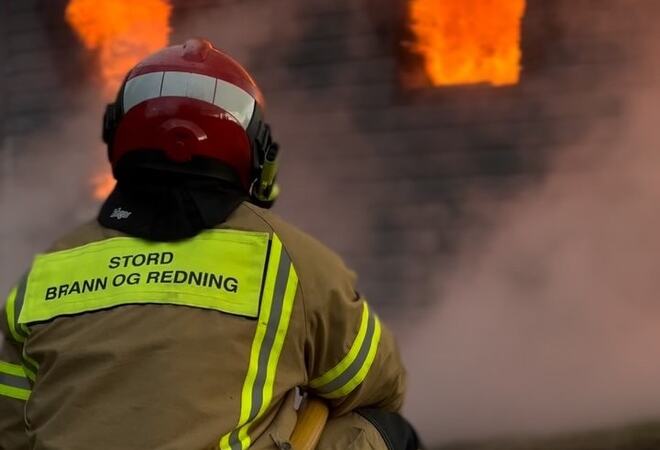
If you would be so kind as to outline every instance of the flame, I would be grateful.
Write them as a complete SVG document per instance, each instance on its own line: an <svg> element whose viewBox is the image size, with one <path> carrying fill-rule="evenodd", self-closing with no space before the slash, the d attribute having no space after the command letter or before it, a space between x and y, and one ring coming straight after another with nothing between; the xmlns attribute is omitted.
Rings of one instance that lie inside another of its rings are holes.
<svg viewBox="0 0 660 450"><path fill-rule="evenodd" d="M95 175L91 180L93 197L98 200L102 200L106 198L112 191L116 183L114 178L112 174L108 171L104 171Z"/></svg>
<svg viewBox="0 0 660 450"><path fill-rule="evenodd" d="M167 0L70 0L65 11L66 19L79 36L87 49L98 52L101 75L103 81L105 97L111 98L115 95L126 74L135 64L148 55L168 44L170 29L169 21L172 7Z"/></svg>
<svg viewBox="0 0 660 450"><path fill-rule="evenodd" d="M103 96L107 101L115 96L127 72L141 60L150 54L167 45L171 29L169 23L172 8L168 0L70 0L65 11L66 20L78 35L86 48L97 53L99 59L100 77L103 82ZM114 188L115 181L108 168L99 170L90 180L92 195L97 200L104 200Z"/></svg>
<svg viewBox="0 0 660 450"><path fill-rule="evenodd" d="M482 83L489 83L495 86L511 85L519 82L521 69L521 25L525 10L525 0L410 0L411 29L416 39L411 48L423 57L426 71L433 85L456 85Z"/></svg>

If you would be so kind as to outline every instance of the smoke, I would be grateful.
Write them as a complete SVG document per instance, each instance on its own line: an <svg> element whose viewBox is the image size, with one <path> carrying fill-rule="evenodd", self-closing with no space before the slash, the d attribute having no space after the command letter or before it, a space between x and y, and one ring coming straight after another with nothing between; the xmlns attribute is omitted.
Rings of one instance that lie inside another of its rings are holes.
<svg viewBox="0 0 660 450"><path fill-rule="evenodd" d="M7 139L0 155L0 209L1 213L0 232L0 295L4 296L22 273L27 270L33 255L48 248L55 239L74 225L94 217L96 203L92 198L93 182L91 177L101 169L106 152L100 141L102 104L90 99L87 92L80 92L84 106L81 111L68 115L63 115L29 136Z"/></svg>
<svg viewBox="0 0 660 450"><path fill-rule="evenodd" d="M0 288L0 297L4 296L22 273L26 271L34 254L46 250L55 239L79 224L95 217L100 203L92 195L97 177L109 171L105 147L101 140L101 119L106 95L97 83L91 82L87 85L81 84L68 98L69 109L28 135L5 139L0 154ZM186 15L179 11L184 19L176 23L171 41L177 43L194 36L207 36L243 63L255 60L254 51L276 33L288 30L292 35L296 32L292 26L287 29L292 9L281 7L281 2L226 2L220 7L216 6L205 14Z"/></svg>
<svg viewBox="0 0 660 450"><path fill-rule="evenodd" d="M368 152L372 149L371 143L359 131L354 123L350 101L354 97L336 98L320 89L311 89L306 85L337 76L329 66L325 71L315 70L309 79L295 70L295 60L302 41L327 28L327 23L316 23L311 12L332 4L324 0L262 0L240 1L230 0L206 11L185 16L179 23L175 23L173 40L178 41L201 34L248 68L263 92L266 100L266 119L272 127L274 137L281 146L281 166L279 179L282 186L282 195L273 210L311 234L320 238L327 245L345 256L356 249L365 247L370 226L370 211L362 205L372 196L363 189L358 196L352 192L350 178L360 179L364 168L357 166L349 167L340 155L347 140L351 142L351 147ZM334 217L345 217L348 210L351 220L328 220ZM339 130L334 134L328 131Z"/></svg>
<svg viewBox="0 0 660 450"><path fill-rule="evenodd" d="M570 148L558 150L549 175L540 186L526 190L496 209L483 197L468 200L482 205L486 220L496 223L488 236L466 235L452 273L437 280L438 305L421 319L416 331L409 333L404 346L410 374L408 413L428 442L434 445L448 441L506 435L578 430L660 418L660 360L656 351L660 336L660 280L658 269L660 250L660 181L658 177L660 138L657 132L660 91L647 82L657 49L649 48L646 64L629 68L638 84L626 86L621 78L613 87L625 93L627 106L618 123L601 123L585 140Z"/></svg>
<svg viewBox="0 0 660 450"><path fill-rule="evenodd" d="M212 41L217 48L226 52L242 64L255 63L273 56L269 53L258 51L263 47L274 37L283 35L290 39L296 35L298 28L294 21L293 13L295 0L284 0L280 2L251 0L244 1L232 0L219 1L207 9L187 11L183 1L175 13L175 20L173 26L172 43L179 43L188 38L197 37L203 37Z"/></svg>
<svg viewBox="0 0 660 450"><path fill-rule="evenodd" d="M480 196L466 199L495 228L486 238L480 234L462 234L461 251L450 274L439 274L435 291L439 303L406 333L403 349L411 375L407 412L429 443L500 434L574 429L660 416L660 394L656 387L660 374L660 359L654 356L655 339L660 338L660 305L655 298L660 282L654 261L660 242L655 233L660 224L657 138L654 123L660 91L634 89L628 99L628 109L614 130L608 122L572 148L563 149L544 183L494 208L490 197ZM373 243L368 237L374 221L371 200L384 197L376 183L362 183L360 193L353 192L365 167L347 165L336 155L374 156L373 143L356 129L350 103L301 86L310 80L295 78L284 67L292 53L286 44L306 32L289 1L228 1L199 15L175 9L173 43L190 36L203 35L253 69L269 100L269 117L283 146L283 196L277 211L321 238L349 259ZM68 228L94 215L97 204L90 197L90 177L105 165L99 134L102 100L81 90L82 106L73 116L59 119L38 134L7 145L0 196L0 288L4 293L26 267L31 256ZM352 87L344 97L359 99L359 87ZM325 71L310 69L310 77L329 77ZM278 46L268 45L275 35Z"/></svg>

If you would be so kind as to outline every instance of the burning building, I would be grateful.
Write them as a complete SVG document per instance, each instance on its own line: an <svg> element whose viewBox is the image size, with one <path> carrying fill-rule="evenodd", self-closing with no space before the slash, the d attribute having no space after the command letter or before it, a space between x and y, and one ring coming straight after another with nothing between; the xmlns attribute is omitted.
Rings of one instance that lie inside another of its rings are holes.
<svg viewBox="0 0 660 450"><path fill-rule="evenodd" d="M70 214L93 210L95 202L88 185L96 186L100 197L111 184L103 170L103 150L99 145L96 119L126 70L140 56L171 40L178 41L189 35L205 34L252 67L269 100L269 113L286 150L283 179L286 192L279 209L335 246L363 275L363 284L378 303L397 305L402 299L429 302L424 286L437 268L413 261L451 261L451 245L466 223L464 195L469 189L505 193L542 175L547 157L559 147L578 141L598 121L616 120L621 104L619 95L608 83L634 54L632 29L641 13L612 27L608 18L629 10L622 0L606 0L597 10L588 8L589 2L526 0L451 1L409 0L337 2L287 0L286 7L277 9L272 2L187 1L107 2L29 0L0 5L1 52L5 61L0 105L4 204L10 203L22 174L49 169L30 165L45 152L23 147L24 139L37 133L47 136L63 128L62 120L78 121L80 140L68 136L56 152L78 163L77 182L71 181L54 217L30 220L28 238L24 225L4 226L2 235L26 241L20 252L24 264L29 253L45 244ZM349 212L348 233L329 227L320 216ZM320 208L296 208L313 192ZM650 0L636 1L649 11L657 9ZM16 273L10 270L2 281L4 288ZM6 248L1 259L6 262L15 253ZM269 22L267 15L274 14L279 23Z"/></svg>
<svg viewBox="0 0 660 450"><path fill-rule="evenodd" d="M0 206L0 288L6 290L28 262L31 253L47 246L52 238L75 222L93 215L98 204L92 189L108 187L99 135L102 106L136 55L162 45L168 39L176 43L191 35L206 35L250 67L269 100L268 114L284 150L282 177L284 193L277 211L330 244L361 274L362 290L387 314L423 308L438 301L435 286L446 270L456 265L456 244L467 237L478 239L495 209L545 179L552 158L589 138L592 145L607 146L620 129L629 91L641 85L656 86L658 81L638 69L645 56L640 45L654 35L660 5L654 0L257 0L246 2L223 0L152 0L138 3L127 19L117 1L107 13L101 1L57 0L27 0L0 3L0 53L4 62L0 86ZM578 159L571 170L580 170L592 162ZM149 27L140 27L147 15Z"/></svg>
<svg viewBox="0 0 660 450"><path fill-rule="evenodd" d="M127 72L144 57L167 45L169 40L171 6L167 0L152 0L136 2L118 1L72 0L66 5L65 16L66 20L79 37L85 48L96 52L98 56L98 64L105 97L112 100Z"/></svg>
<svg viewBox="0 0 660 450"><path fill-rule="evenodd" d="M469 0L439 1L429 0L412 0L409 5L409 17L412 34L411 49L419 54L423 60L426 73L434 86L445 86L486 83L496 86L513 85L520 81L521 61L522 21L525 9L525 0L501 0L497 1Z"/></svg>
<svg viewBox="0 0 660 450"><path fill-rule="evenodd" d="M167 45L171 31L169 23L172 7L168 0L156 0L135 2L131 1L120 1L72 0L67 5L65 11L66 20L86 48L95 54L97 58L98 80L102 90L102 98L112 101L128 71L143 58ZM109 194L114 186L114 179L106 166L92 178L94 198L102 200Z"/></svg>

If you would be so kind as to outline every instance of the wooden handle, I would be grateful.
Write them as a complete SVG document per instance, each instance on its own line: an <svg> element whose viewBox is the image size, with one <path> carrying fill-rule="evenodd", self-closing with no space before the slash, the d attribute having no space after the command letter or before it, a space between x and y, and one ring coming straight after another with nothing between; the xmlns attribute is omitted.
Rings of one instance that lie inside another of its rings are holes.
<svg viewBox="0 0 660 450"><path fill-rule="evenodd" d="M298 415L297 423L290 440L293 450L314 450L317 446L329 415L329 409L327 405L320 400L311 398L305 401Z"/></svg>

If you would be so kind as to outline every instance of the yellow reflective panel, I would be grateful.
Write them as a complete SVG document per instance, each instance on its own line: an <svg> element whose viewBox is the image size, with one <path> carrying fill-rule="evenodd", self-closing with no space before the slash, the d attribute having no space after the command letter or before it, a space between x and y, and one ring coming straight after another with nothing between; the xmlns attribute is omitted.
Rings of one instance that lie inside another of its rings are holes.
<svg viewBox="0 0 660 450"><path fill-rule="evenodd" d="M156 243L128 237L115 238L64 251L37 256L29 276L25 302L19 317L19 323L29 323L47 320L58 316L75 314L128 304L156 303L181 305L216 310L227 313L256 318L259 313L260 292L268 248L269 237L267 233L244 232L229 230L210 230L191 239L174 243Z"/></svg>

